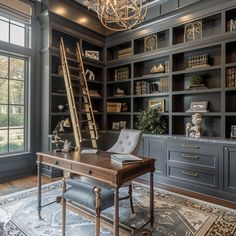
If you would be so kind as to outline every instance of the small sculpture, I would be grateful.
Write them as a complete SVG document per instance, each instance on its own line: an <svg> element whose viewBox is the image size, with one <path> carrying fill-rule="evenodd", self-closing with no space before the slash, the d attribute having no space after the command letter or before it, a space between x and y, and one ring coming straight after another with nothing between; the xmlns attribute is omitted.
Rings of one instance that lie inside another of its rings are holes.
<svg viewBox="0 0 236 236"><path fill-rule="evenodd" d="M151 73L164 73L165 71L165 67L160 63L158 66L154 65L151 69Z"/></svg>
<svg viewBox="0 0 236 236"><path fill-rule="evenodd" d="M192 124L188 122L187 121L186 128L186 137L199 138L200 138L201 132L201 120L202 122L201 114L199 113L194 113L196 114L192 115Z"/></svg>
<svg viewBox="0 0 236 236"><path fill-rule="evenodd" d="M86 76L88 73L88 80L90 80L94 81L95 80L95 76L93 72L91 70L87 69L85 73Z"/></svg>
<svg viewBox="0 0 236 236"><path fill-rule="evenodd" d="M123 90L119 88L118 87L114 95L115 96L124 96L125 94L124 90Z"/></svg>
<svg viewBox="0 0 236 236"><path fill-rule="evenodd" d="M63 147L62 152L70 152L72 150L71 143L72 142L70 142L66 139L64 142L64 143Z"/></svg>

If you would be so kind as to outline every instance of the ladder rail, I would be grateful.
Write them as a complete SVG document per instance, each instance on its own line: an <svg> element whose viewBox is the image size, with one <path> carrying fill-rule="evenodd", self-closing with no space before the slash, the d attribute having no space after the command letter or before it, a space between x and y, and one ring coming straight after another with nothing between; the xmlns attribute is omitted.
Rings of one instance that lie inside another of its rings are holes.
<svg viewBox="0 0 236 236"><path fill-rule="evenodd" d="M75 139L75 143L77 148L80 149L80 143L82 142L82 138L80 129L79 124L78 113L76 107L76 105L73 92L71 80L70 73L68 65L67 58L65 50L63 38L61 36L60 47L60 52L62 67L64 78L66 90L71 118L74 135Z"/></svg>
<svg viewBox="0 0 236 236"><path fill-rule="evenodd" d="M82 68L79 68L79 71L81 79L80 81L81 81L82 94L85 105L85 109L88 122L89 130L91 138L93 148L97 148L97 144L96 140L98 140L98 134L96 126L95 118L93 112L92 104L90 96L90 94L87 82L84 68L83 61L80 48L79 43L77 43L76 50L76 55L77 59L80 64L78 65Z"/></svg>

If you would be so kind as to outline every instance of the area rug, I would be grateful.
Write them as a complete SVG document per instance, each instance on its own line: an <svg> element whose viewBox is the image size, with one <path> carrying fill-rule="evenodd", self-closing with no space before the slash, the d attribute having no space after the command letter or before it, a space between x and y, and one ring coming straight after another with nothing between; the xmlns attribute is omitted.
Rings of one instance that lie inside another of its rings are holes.
<svg viewBox="0 0 236 236"><path fill-rule="evenodd" d="M236 235L236 212L232 210L192 199L158 189L156 189L154 198L155 208L155 222L152 234L158 236L203 236L230 236ZM53 204L43 209L42 214L44 220L38 220L37 215L37 188L33 188L22 192L0 197L0 227L2 227L2 235L7 236L61 236L61 206L58 204ZM148 188L142 185L134 184L134 195L135 215L130 212L129 201L120 201L120 219L123 224L138 227L144 223L148 216L149 212L149 193ZM69 210L67 212L67 236L81 235L86 236L95 236L94 223L82 216ZM43 204L53 201L61 192L61 185L59 181L58 182L43 186ZM102 213L111 219L113 218L113 206ZM110 236L113 234L107 230L102 228L101 231L101 236ZM121 194L125 194L126 190L122 189Z"/></svg>

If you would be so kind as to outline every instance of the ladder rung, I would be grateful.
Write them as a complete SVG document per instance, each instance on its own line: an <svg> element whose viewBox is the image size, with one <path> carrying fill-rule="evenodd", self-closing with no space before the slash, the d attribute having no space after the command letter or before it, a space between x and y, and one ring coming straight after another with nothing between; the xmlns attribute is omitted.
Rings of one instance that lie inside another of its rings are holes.
<svg viewBox="0 0 236 236"><path fill-rule="evenodd" d="M86 141L95 140L98 138L91 138L87 139L82 139L82 141Z"/></svg>
<svg viewBox="0 0 236 236"><path fill-rule="evenodd" d="M73 70L80 71L77 67L68 66L69 69Z"/></svg>
<svg viewBox="0 0 236 236"><path fill-rule="evenodd" d="M84 130L81 130L81 132L87 132L94 131L95 133L95 130L93 129L88 129Z"/></svg>
<svg viewBox="0 0 236 236"><path fill-rule="evenodd" d="M87 122L92 122L92 120L83 120L79 121L84 123Z"/></svg>

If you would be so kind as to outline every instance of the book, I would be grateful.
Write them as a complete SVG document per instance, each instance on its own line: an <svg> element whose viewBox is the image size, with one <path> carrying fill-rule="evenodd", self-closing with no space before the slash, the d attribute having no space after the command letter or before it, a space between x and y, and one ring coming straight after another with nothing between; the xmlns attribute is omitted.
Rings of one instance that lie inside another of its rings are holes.
<svg viewBox="0 0 236 236"><path fill-rule="evenodd" d="M112 160L117 162L121 164L127 164L136 163L143 162L143 159L138 157L131 154L112 154L111 157Z"/></svg>
<svg viewBox="0 0 236 236"><path fill-rule="evenodd" d="M98 153L98 149L83 149L82 151L81 149L81 154L94 154L94 155Z"/></svg>

